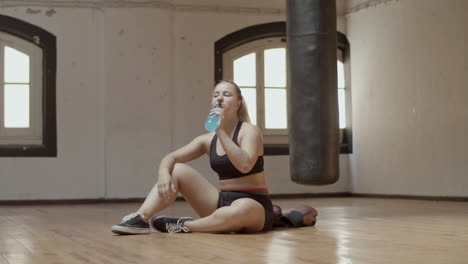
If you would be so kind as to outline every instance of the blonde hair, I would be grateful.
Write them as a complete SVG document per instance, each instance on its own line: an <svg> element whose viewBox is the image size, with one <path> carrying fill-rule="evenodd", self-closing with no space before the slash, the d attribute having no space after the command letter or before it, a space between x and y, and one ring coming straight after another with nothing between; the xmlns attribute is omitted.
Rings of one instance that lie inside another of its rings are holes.
<svg viewBox="0 0 468 264"><path fill-rule="evenodd" d="M248 111L247 105L242 95L241 90L237 84L232 81L228 80L222 80L217 83L216 84L215 86L219 84L224 82L233 85L238 96L238 98L241 102L240 106L237 112L239 120L241 121L250 123L251 122L250 117Z"/></svg>

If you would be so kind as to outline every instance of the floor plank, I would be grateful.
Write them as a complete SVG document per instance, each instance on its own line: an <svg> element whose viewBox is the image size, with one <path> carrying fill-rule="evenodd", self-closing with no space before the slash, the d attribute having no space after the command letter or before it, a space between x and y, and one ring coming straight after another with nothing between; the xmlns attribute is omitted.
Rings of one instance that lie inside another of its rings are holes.
<svg viewBox="0 0 468 264"><path fill-rule="evenodd" d="M466 202L439 202L396 199L347 198L278 199L273 201L285 210L301 203L308 204L320 211L316 227L292 229L284 228L261 234L163 234L156 231L149 235L117 236L110 232L110 226L118 222L122 217L138 208L139 204L134 203L120 204L52 205L18 206L0 206L0 264L9 263L140 263L282 263L468 263L468 207ZM167 215L196 217L194 212L185 202L176 202L174 206L161 213Z"/></svg>

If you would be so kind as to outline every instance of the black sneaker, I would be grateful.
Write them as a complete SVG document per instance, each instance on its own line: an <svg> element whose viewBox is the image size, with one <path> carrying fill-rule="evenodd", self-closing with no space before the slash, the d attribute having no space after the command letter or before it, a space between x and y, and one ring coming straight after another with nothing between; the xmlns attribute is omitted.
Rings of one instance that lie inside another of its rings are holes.
<svg viewBox="0 0 468 264"><path fill-rule="evenodd" d="M150 226L147 220L145 220L142 214L138 212L135 212L124 217L121 222L120 224L111 226L112 232L119 234L146 234L150 233Z"/></svg>
<svg viewBox="0 0 468 264"><path fill-rule="evenodd" d="M187 221L192 221L193 219L189 217L173 217L159 216L150 220L150 222L155 229L161 232L177 233L182 232L190 232L188 228L183 225Z"/></svg>

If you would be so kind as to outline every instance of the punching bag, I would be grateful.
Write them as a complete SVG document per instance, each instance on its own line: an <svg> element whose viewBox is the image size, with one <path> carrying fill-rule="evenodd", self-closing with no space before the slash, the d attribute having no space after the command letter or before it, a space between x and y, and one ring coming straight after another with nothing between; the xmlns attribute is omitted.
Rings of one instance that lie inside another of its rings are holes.
<svg viewBox="0 0 468 264"><path fill-rule="evenodd" d="M339 137L337 91L337 56L336 5L335 0L287 0L286 14L287 18L287 41L289 74L288 107L289 143L291 181L296 183L310 185L322 185L335 183L339 177Z"/></svg>

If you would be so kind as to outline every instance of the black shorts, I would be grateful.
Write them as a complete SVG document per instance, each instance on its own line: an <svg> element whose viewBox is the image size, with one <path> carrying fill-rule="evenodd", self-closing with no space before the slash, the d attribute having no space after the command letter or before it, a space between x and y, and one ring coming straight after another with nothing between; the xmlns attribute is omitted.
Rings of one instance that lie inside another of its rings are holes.
<svg viewBox="0 0 468 264"><path fill-rule="evenodd" d="M241 198L250 198L260 203L264 207L265 217L265 221L264 226L262 231L267 231L272 229L273 225L274 218L274 214L272 202L267 192L260 191L222 191L219 195L218 205L217 209L225 206L229 206L234 201Z"/></svg>

